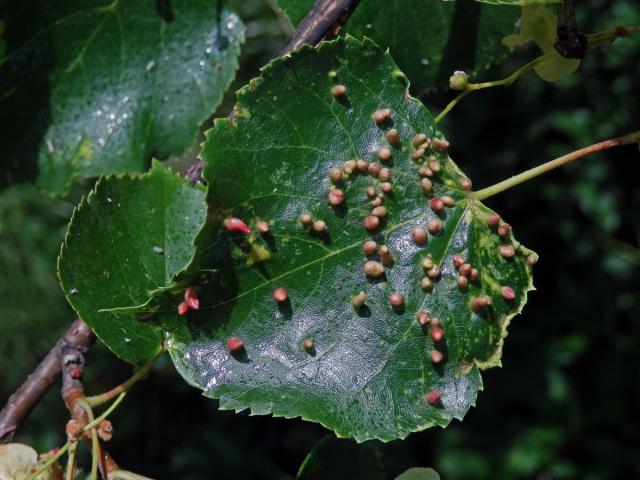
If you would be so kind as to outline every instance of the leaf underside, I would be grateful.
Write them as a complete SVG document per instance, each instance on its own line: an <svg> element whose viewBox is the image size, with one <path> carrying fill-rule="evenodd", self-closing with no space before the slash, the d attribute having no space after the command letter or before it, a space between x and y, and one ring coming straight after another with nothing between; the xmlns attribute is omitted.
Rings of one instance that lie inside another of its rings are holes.
<svg viewBox="0 0 640 480"><path fill-rule="evenodd" d="M0 64L0 122L7 140L3 147L3 173L0 184L36 178L43 189L56 194L65 194L75 179L128 171L141 171L147 168L152 154L158 158L181 154L195 141L199 126L215 109L235 74L244 29L238 17L226 10L217 13L215 3L190 0L171 2L104 0L53 2L42 0L23 2L15 0L0 6L0 16L7 19L7 28L4 34L7 44L6 56Z"/></svg>
<svg viewBox="0 0 640 480"><path fill-rule="evenodd" d="M507 55L509 51L499 42L504 36L514 33L519 14L518 9L491 5L482 5L473 0L458 0L454 2L444 2L440 0L404 0L400 2L390 2L386 0L368 0L359 4L344 27L343 31L359 38L365 36L372 39L383 48L389 47L396 62L412 81L412 92L417 95L426 90L445 87L451 74L456 70L464 70L471 75L481 72ZM314 4L314 0L277 0L277 4L294 25L298 24Z"/></svg>
<svg viewBox="0 0 640 480"><path fill-rule="evenodd" d="M347 37L273 61L258 78L239 92L235 120L219 119L208 133L202 154L208 186L208 223L197 237L195 258L182 280L199 288L202 307L181 322L167 322L168 347L179 372L189 382L220 402L220 408L312 420L355 440L404 438L411 432L463 418L482 386L479 370L500 364L501 346L511 317L521 310L532 287L531 272L526 256L533 254L517 242L510 233L502 237L485 221L492 212L462 187L466 178L443 149L431 148L417 161L411 160L413 137L423 132L431 139L443 139L426 107L407 94L408 82L390 57L371 42ZM328 204L329 170L357 157L375 164L381 147L391 148L392 157L385 165L391 172L392 193L381 194L381 181L366 173L353 172L337 184L345 193L345 204L333 208ZM368 238L388 247L394 260L377 279L368 278L362 268L369 259L363 254L363 244ZM381 195L388 213L378 230L368 232L362 222L372 209L365 188L372 187ZM230 216L242 218L253 227L259 218L270 222L271 231L265 235L226 232L221 221ZM479 272L477 280L460 290L452 258L458 253ZM429 326L421 327L415 317L422 310L441 320L446 339L434 343ZM424 259L429 257L441 270L430 293L421 287ZM437 218L444 226L422 246L412 240L413 227L425 228ZM421 190L419 168L437 163L442 171L430 177L434 191L426 194ZM298 221L303 212L326 222L327 232L318 234ZM433 197L449 196L456 204L436 214L427 202ZM391 119L380 126L371 119L373 111L389 107ZM244 340L244 349L231 355L225 343L232 335ZM472 300L486 295L492 304L476 312L470 308ZM388 296L397 292L405 296L404 308L393 309ZM355 310L349 300L361 291L366 292L365 306ZM290 300L279 305L272 297L277 288L287 289ZM257 263L250 258L254 250L269 251L270 258ZM385 134L392 128L398 129L400 144L390 145ZM516 256L507 259L498 252L501 245L512 245ZM346 95L336 98L329 92L338 84L346 86ZM508 302L501 294L503 286L512 287L516 298ZM437 390L442 400L433 406L424 397ZM430 360L433 350L443 353L444 360L435 366ZM303 348L304 339L313 339L313 348ZM180 299L165 299L174 309Z"/></svg>
<svg viewBox="0 0 640 480"><path fill-rule="evenodd" d="M157 326L138 320L133 313L108 310L145 303L153 291L171 286L175 274L188 264L193 254L193 240L204 223L206 209L204 189L190 185L175 174L156 163L148 174L137 176L110 176L100 178L92 192L80 204L74 213L58 262L59 277L67 299L79 315L91 326L98 336L116 355L133 364L141 364L162 350L163 332Z"/></svg>

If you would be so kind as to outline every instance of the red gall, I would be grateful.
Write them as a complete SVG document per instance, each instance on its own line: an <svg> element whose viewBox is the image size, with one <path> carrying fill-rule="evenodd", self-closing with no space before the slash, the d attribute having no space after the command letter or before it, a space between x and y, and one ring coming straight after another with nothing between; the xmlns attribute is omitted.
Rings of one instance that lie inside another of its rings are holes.
<svg viewBox="0 0 640 480"><path fill-rule="evenodd" d="M227 340L227 347L230 352L237 352L243 349L244 348L244 344L242 340L240 338L236 337L232 337Z"/></svg>
<svg viewBox="0 0 640 480"><path fill-rule="evenodd" d="M247 234L250 233L250 230L246 223L239 219L234 217L229 218L225 219L224 224L228 231L235 232L239 232Z"/></svg>
<svg viewBox="0 0 640 480"><path fill-rule="evenodd" d="M273 296L274 300L279 303L282 303L287 301L289 297L288 294L287 290L284 288L278 288L278 289L274 291Z"/></svg>

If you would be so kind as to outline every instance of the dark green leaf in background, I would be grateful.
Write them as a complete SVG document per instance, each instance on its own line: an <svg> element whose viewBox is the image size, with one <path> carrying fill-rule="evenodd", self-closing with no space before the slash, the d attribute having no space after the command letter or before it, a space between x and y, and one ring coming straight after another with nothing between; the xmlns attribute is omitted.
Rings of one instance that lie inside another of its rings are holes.
<svg viewBox="0 0 640 480"><path fill-rule="evenodd" d="M352 440L335 438L334 436L327 436L315 446L305 459L298 472L295 480L349 480L353 479L384 480L385 476L380 452L375 443L358 444Z"/></svg>
<svg viewBox="0 0 640 480"><path fill-rule="evenodd" d="M420 161L440 164L441 173L433 176L433 195L421 192L418 164L410 159L412 138L421 131L433 139L441 138L427 109L406 94L407 84L391 58L369 41L361 42L351 37L322 45L318 50L306 47L289 58L277 60L239 94L236 120L219 119L209 133L202 155L205 160L210 222L197 239L198 254L190 269L194 275L208 274L208 281L200 285L203 307L173 331L168 346L178 369L187 381L220 401L221 408L288 417L302 416L359 441L375 438L389 440L464 416L482 385L479 369L499 365L503 339L511 317L521 310L531 287L531 272L524 255L531 254L509 234L502 238L485 223L491 212L461 187L466 178L446 153L432 148ZM365 173L355 172L338 185L345 191L345 204L333 209L328 203L329 170L357 157L373 163L382 147L391 147L390 171L393 192L383 196L388 213L379 229L371 234L363 226L363 218L372 211L365 188L382 189L380 181ZM395 262L376 280L366 277L363 243L370 238L388 246ZM260 218L271 223L271 232L263 237L226 232L221 221L231 215L252 224ZM416 313L425 310L441 320L447 339L436 344L416 320ZM452 258L459 253L480 272L477 281L460 290ZM440 218L444 228L423 247L412 241L412 229ZM430 258L442 269L430 294L421 288L423 259ZM298 221L304 212L328 225L326 234L316 234ZM434 196L450 196L455 205L437 214L426 203ZM379 108L389 108L393 114L389 123L377 126L370 116ZM246 349L231 356L225 343L232 335L242 339ZM484 294L492 300L491 307L474 312L469 304ZM404 309L393 310L387 298L396 291L406 298ZM368 296L364 307L354 310L350 299L362 290ZM250 260L254 248L268 250L270 258L256 264ZM277 305L272 294L280 287L288 290L289 302ZM392 125L399 132L400 144L390 146L385 135ZM440 405L430 405L424 397L433 390L443 394ZM514 302L502 299L501 287L511 285L516 295ZM498 251L502 244L514 246L514 258L503 258ZM347 95L335 99L330 92L338 84L346 85ZM434 349L444 354L444 362L434 366L429 358ZM303 349L304 339L314 339L313 349Z"/></svg>
<svg viewBox="0 0 640 480"><path fill-rule="evenodd" d="M395 480L440 480L441 477L439 475L436 471L430 468L425 468L415 467L409 469L401 474L402 475L397 476Z"/></svg>
<svg viewBox="0 0 640 480"><path fill-rule="evenodd" d="M447 86L448 77L456 70L465 70L470 74L482 71L508 54L508 49L500 43L504 36L514 33L520 9L501 6L482 5L472 0L458 0L454 2L444 2L440 0L407 0L391 2L384 0L367 0L360 3L346 24L344 31L360 38L364 36L372 39L383 48L389 47L394 59L412 81L412 94L419 94L425 90ZM298 24L313 5L314 0L277 0L277 4L294 25Z"/></svg>
<svg viewBox="0 0 640 480"><path fill-rule="evenodd" d="M142 363L160 350L163 339L162 332L155 326L144 324L131 313L100 311L144 304L154 290L172 285L173 278L191 259L193 252L193 239L204 223L206 205L204 199L204 189L190 185L175 174L156 163L149 173L141 176L110 176L100 178L92 192L78 206L71 221L68 234L59 257L59 276L67 298L76 311L94 330L98 336L116 355L134 364Z"/></svg>
<svg viewBox="0 0 640 480"><path fill-rule="evenodd" d="M103 0L54 2L38 0L29 2L11 1L0 5L0 17L5 23L6 58L0 60L0 124L5 136L0 184L31 179L37 174L40 187L57 194L66 193L74 179L126 171L142 171L148 166L151 155L161 158L181 153L195 141L199 126L214 110L234 76L244 29L238 17L228 11L216 12L216 3L192 0L170 1L147 1Z"/></svg>

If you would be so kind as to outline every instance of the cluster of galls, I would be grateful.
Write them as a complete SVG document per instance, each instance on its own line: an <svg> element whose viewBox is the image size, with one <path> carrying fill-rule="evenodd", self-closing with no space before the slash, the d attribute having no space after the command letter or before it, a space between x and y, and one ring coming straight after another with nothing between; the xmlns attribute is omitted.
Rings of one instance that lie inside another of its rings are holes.
<svg viewBox="0 0 640 480"><path fill-rule="evenodd" d="M429 331L434 347L430 355L431 362L435 366L441 364L444 360L444 355L441 351L437 349L437 345L442 345L445 340L445 331L443 330L441 320L435 317L431 317L427 311L420 311L416 316L417 321L424 330ZM433 406L440 404L441 398L441 393L435 389L426 394L426 399L429 404Z"/></svg>

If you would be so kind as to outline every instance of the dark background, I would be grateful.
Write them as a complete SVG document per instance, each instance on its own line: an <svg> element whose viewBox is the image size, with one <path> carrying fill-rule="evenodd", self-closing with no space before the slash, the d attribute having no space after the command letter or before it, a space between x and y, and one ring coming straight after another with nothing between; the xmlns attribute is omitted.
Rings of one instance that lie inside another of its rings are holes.
<svg viewBox="0 0 640 480"><path fill-rule="evenodd" d="M513 225L517 239L541 255L533 277L538 291L532 293L523 314L513 320L504 350L503 367L484 373L485 390L462 423L455 421L445 430L437 428L414 434L404 441L379 444L389 478L412 466L434 466L445 479L640 479L640 225L640 156L637 145L595 155L491 198L487 203ZM480 188L580 147L640 128L640 36L635 36L589 54L579 71L568 79L549 85L530 72L510 88L498 88L469 95L441 124L452 145L452 156ZM290 479L312 446L330 431L306 422L217 411L217 404L180 380L166 357L155 366L150 377L136 386L112 418L117 432L108 449L124 468L157 478ZM68 200L51 200L25 184L0 192L0 399L6 399L55 342L74 317L55 279L55 259L74 203L85 190L81 187ZM258 74L258 68L272 57L285 40L282 24L261 0L232 2L247 24L248 34L236 88ZM30 418L16 439L44 451L64 443L65 410L56 387ZM581 30L589 32L640 23L640 5L634 0L608 1L576 2ZM129 376L131 370L99 344L91 352L86 384L93 394L107 389ZM501 79L538 54L533 47L513 54L500 66L480 75L481 80ZM422 99L435 114L453 97L443 89ZM225 115L234 103L231 93L215 116ZM188 162L188 155L174 162Z"/></svg>

